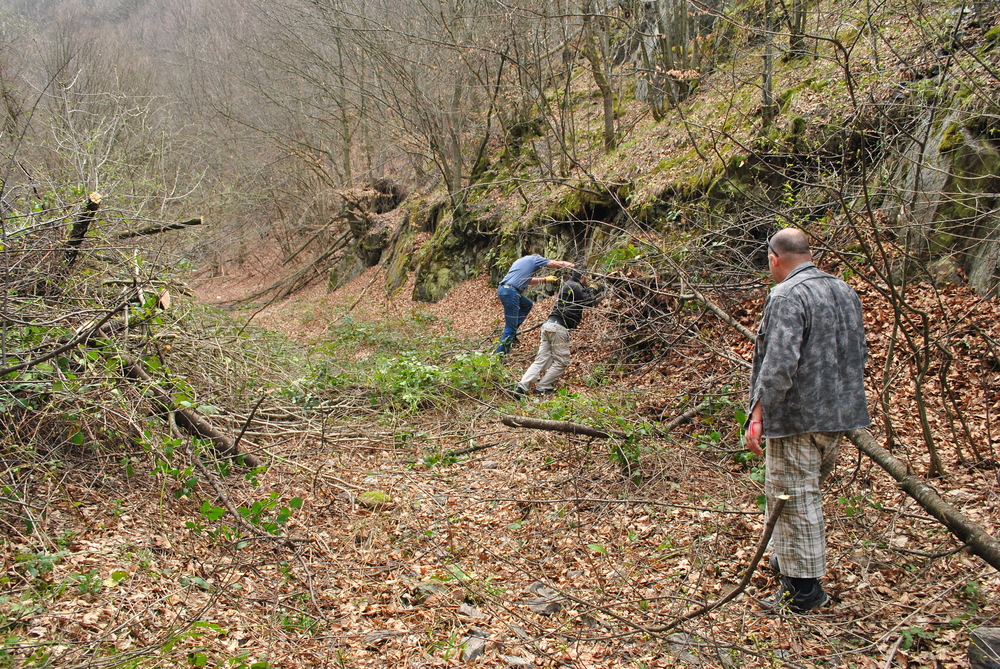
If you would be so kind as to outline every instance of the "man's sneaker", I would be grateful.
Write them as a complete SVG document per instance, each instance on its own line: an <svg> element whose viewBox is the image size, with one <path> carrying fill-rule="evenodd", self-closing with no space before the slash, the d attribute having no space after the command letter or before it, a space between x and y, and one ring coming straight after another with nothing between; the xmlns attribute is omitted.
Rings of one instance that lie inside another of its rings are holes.
<svg viewBox="0 0 1000 669"><path fill-rule="evenodd" d="M527 390L519 384L517 384L513 392L515 396L519 398L524 396L527 394Z"/></svg>
<svg viewBox="0 0 1000 669"><path fill-rule="evenodd" d="M797 587L790 578L782 576L780 588L773 597L761 603L764 608L772 611L776 611L785 608L795 613L803 614L823 606L829 601L829 597L823 590L817 579L795 579L801 583Z"/></svg>
<svg viewBox="0 0 1000 669"><path fill-rule="evenodd" d="M540 389L536 387L533 391L534 395L542 396L546 396L551 395L556 392L554 388Z"/></svg>

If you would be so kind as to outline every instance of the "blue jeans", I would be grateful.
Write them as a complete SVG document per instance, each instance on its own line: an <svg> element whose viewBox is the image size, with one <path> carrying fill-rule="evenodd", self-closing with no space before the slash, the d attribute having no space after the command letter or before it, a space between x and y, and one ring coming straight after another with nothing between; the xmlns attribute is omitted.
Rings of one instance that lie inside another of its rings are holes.
<svg viewBox="0 0 1000 669"><path fill-rule="evenodd" d="M512 347L514 338L519 328L528 315L534 303L514 289L506 286L500 286L497 291L498 296L503 306L504 312L505 326L495 353L502 355L506 355Z"/></svg>

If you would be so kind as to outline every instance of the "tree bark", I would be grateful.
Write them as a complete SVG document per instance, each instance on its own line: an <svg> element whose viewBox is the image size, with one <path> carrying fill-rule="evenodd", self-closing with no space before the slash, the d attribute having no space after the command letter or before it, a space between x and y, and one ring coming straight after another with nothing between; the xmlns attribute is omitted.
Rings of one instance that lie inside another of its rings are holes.
<svg viewBox="0 0 1000 669"><path fill-rule="evenodd" d="M537 419L520 416L506 415L502 417L502 423L510 427L535 429L568 433L605 439L617 436L623 436L606 432L580 424L564 421L557 421Z"/></svg>
<svg viewBox="0 0 1000 669"><path fill-rule="evenodd" d="M78 249L81 245L91 225L100 206L102 195L97 192L91 192L83 209L74 221L69 237L66 243L67 249L65 253L66 264L69 268L75 263L78 256Z"/></svg>
<svg viewBox="0 0 1000 669"><path fill-rule="evenodd" d="M931 515L947 527L955 537L969 546L969 550L1000 572L1000 543L987 532L984 528L965 516L956 508L942 499L939 495L904 463L898 460L878 444L867 430L852 430L847 433L847 437L861 451L867 455L892 476L898 483L900 488L916 501Z"/></svg>

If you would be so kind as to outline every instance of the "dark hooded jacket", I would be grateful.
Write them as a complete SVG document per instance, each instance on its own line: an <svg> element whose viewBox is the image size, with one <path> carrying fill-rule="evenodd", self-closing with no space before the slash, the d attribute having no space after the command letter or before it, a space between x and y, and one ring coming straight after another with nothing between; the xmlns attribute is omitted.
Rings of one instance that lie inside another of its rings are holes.
<svg viewBox="0 0 1000 669"><path fill-rule="evenodd" d="M554 307L548 320L559 324L571 330L576 328L581 321L584 308L591 306L595 303L597 291L593 290L574 280L570 279L565 282L560 290Z"/></svg>

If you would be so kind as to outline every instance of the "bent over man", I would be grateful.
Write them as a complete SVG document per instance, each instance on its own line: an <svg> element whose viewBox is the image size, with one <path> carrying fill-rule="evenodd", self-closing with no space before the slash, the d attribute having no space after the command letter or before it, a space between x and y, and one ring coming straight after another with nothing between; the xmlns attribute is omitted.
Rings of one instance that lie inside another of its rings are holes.
<svg viewBox="0 0 1000 669"><path fill-rule="evenodd" d="M767 298L754 346L750 393L751 418L746 437L748 449L762 456L761 439L767 439L765 491L768 507L772 509L778 495L790 496L775 526L771 543L782 583L769 608L785 605L798 614L824 605L829 600L818 579L826 574L826 543L820 484L832 473L844 431L870 426L863 379L867 351L860 299L847 283L816 268L804 232L790 228L779 231L768 242L769 267L776 284Z"/></svg>
<svg viewBox="0 0 1000 669"><path fill-rule="evenodd" d="M532 301L523 295L523 291L529 286L547 282L554 283L559 280L554 276L533 277L534 272L543 267L556 268L573 268L574 264L566 261L550 260L538 255L527 255L514 262L498 286L497 293L504 310L505 326L495 352L503 357L510 351L519 328L528 315L533 305Z"/></svg>
<svg viewBox="0 0 1000 669"><path fill-rule="evenodd" d="M596 292L587 287L587 278L580 270L575 270L568 281L561 288L550 316L541 328L541 341L535 360L522 377L515 390L515 394L520 395L527 393L532 383L539 381L534 391L537 394L551 394L554 390L554 385L562 376L571 361L570 344L570 331L576 328L582 318L584 308L594 305Z"/></svg>

